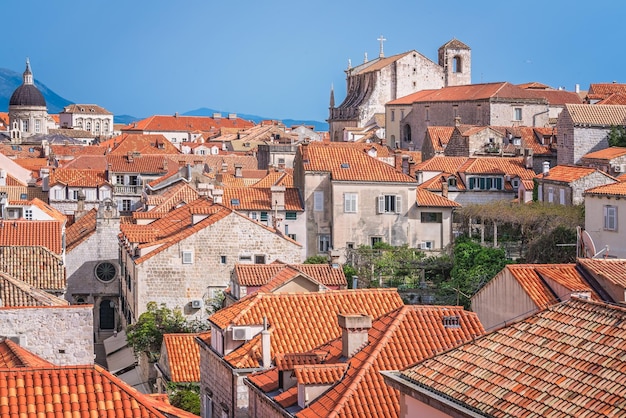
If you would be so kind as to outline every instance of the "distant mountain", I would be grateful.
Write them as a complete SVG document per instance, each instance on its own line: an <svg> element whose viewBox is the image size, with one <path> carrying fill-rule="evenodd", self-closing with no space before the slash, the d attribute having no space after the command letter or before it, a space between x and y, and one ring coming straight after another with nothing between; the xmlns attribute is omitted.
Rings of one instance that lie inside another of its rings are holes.
<svg viewBox="0 0 626 418"><path fill-rule="evenodd" d="M8 111L9 100L14 91L23 83L23 74L8 69L0 68L0 111ZM45 98L49 114L56 114L60 112L68 105L75 103L60 96L51 90L45 85L35 80L35 85L41 92ZM295 125L301 125L314 126L315 131L328 131L328 124L325 122L306 120L282 119L281 121L288 127ZM225 116L232 112L227 112L206 108L200 108L182 114L188 116L213 116L214 113L220 113ZM144 119L128 115L114 115L114 123L119 124L127 124ZM258 115L237 114L238 117L258 123L263 120L271 120L276 118L257 116Z"/></svg>
<svg viewBox="0 0 626 418"><path fill-rule="evenodd" d="M263 120L280 120L288 127L299 125L314 126L315 131L328 131L328 124L324 122L309 120L281 119L260 116L256 115L244 114L233 112L227 112L206 108L199 108L182 114L186 116L212 116L216 113L220 113L224 117L231 113L236 113L238 117L246 120L250 120L258 123Z"/></svg>
<svg viewBox="0 0 626 418"><path fill-rule="evenodd" d="M6 69L0 68L0 109L3 111L8 111L9 100L14 91L23 83L23 74ZM43 95L46 101L48 112L52 114L61 112L64 107L74 102L72 102L60 96L41 83L35 80L34 84L40 91Z"/></svg>

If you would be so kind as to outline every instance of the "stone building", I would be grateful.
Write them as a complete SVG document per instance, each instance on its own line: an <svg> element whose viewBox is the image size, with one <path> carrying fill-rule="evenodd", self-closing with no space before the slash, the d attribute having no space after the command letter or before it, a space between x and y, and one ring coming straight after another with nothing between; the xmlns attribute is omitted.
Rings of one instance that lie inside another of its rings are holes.
<svg viewBox="0 0 626 418"><path fill-rule="evenodd" d="M74 305L72 306L35 306L0 309L0 336L11 338L33 353L54 364L61 366L94 364L94 346L92 330L93 322L91 305Z"/></svg>
<svg viewBox="0 0 626 418"><path fill-rule="evenodd" d="M602 254L604 256L616 257L620 259L626 259L626 243L623 232L619 227L619 223L625 224L624 219L626 212L626 183L622 182L616 182L614 183L600 186L586 190L584 194L585 216L585 229L592 241L595 248L591 250L594 254L606 249ZM621 280L617 277L617 281Z"/></svg>
<svg viewBox="0 0 626 418"><path fill-rule="evenodd" d="M548 169L547 163L545 170L534 177L538 188L537 197L538 201L543 202L570 206L583 204L584 200L583 197L585 190L600 186L617 182L617 179L598 169L587 167L559 165L550 169Z"/></svg>
<svg viewBox="0 0 626 418"><path fill-rule="evenodd" d="M626 172L626 147L609 147L609 148L589 153L583 156L580 164L584 166L596 168L607 173L608 174L614 176L619 176Z"/></svg>
<svg viewBox="0 0 626 418"><path fill-rule="evenodd" d="M26 68L23 74L23 84L14 91L9 101L9 129L12 142L21 142L22 140L34 135L40 134L44 135L48 133L49 121L46 102L44 96L34 84L33 73L32 73L29 60L27 58L26 63Z"/></svg>
<svg viewBox="0 0 626 418"><path fill-rule="evenodd" d="M231 271L236 263L263 264L279 259L288 263L298 263L302 261L302 249L301 245L270 228L206 198L199 198L160 216L148 225L122 224L120 239L121 275L121 298L120 309L126 324L134 322L146 309L147 302L165 303L170 309L179 308L186 317L199 319L207 317L205 306L217 293L228 286Z"/></svg>
<svg viewBox="0 0 626 418"><path fill-rule="evenodd" d="M65 107L59 114L59 124L62 129L74 129L83 130L89 132L98 138L110 138L113 134L114 118L112 113L98 105L92 104L72 104Z"/></svg>
<svg viewBox="0 0 626 418"><path fill-rule="evenodd" d="M334 91L331 91L330 109L328 121L331 141L342 141L344 127L362 127L377 114L385 113L385 103L421 90L436 89L447 86L471 84L471 49L459 40L453 39L441 46L438 51L438 63L434 62L415 50L387 57L384 56L383 45L385 39L380 37L380 54L376 59L368 60L354 67L350 63L345 71L347 84L346 97L340 105L335 107L334 98Z"/></svg>
<svg viewBox="0 0 626 418"><path fill-rule="evenodd" d="M120 217L115 204L111 199L107 199L98 206L77 216L75 222L67 228L66 262L67 266L67 290L64 298L73 304L90 304L93 308L93 326L94 338L98 343L110 336L117 330L120 324L116 309L119 305L119 290L120 274L118 238L120 231Z"/></svg>
<svg viewBox="0 0 626 418"><path fill-rule="evenodd" d="M626 105L606 105L568 104L559 116L557 123L557 161L558 165L580 164L583 156L589 153L608 148L608 134L612 126L626 126Z"/></svg>

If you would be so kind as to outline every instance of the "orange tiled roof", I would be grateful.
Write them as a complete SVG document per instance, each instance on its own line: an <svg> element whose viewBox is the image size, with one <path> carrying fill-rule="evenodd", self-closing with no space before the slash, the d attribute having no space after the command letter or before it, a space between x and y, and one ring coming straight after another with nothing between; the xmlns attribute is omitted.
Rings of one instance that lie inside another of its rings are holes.
<svg viewBox="0 0 626 418"><path fill-rule="evenodd" d="M180 204L195 201L199 196L197 191L186 183L178 183L159 195L146 195L147 205L156 205L150 212L163 213L169 212ZM137 212L133 212L133 217L134 217Z"/></svg>
<svg viewBox="0 0 626 418"><path fill-rule="evenodd" d="M13 205L32 206L36 207L48 216L53 219L64 223L67 221L67 217L55 208L51 206L47 203L38 198L33 198L32 200L26 201L20 200L12 202L8 202Z"/></svg>
<svg viewBox="0 0 626 418"><path fill-rule="evenodd" d="M377 58L373 60L367 62L354 67L353 68L350 74L350 76L372 72L377 71L391 64L415 51L410 51L387 57Z"/></svg>
<svg viewBox="0 0 626 418"><path fill-rule="evenodd" d="M376 319L388 312L403 305L402 300L395 289L361 289L359 290L330 290L325 292L297 293L255 293L228 307L222 309L209 317L209 321L222 329L235 325L262 324L264 316L268 319L271 333L271 351L274 355L278 353L300 353L309 351L320 345L337 338L340 334L337 319L337 313L364 313ZM260 335L257 336L223 358L236 368L260 367Z"/></svg>
<svg viewBox="0 0 626 418"><path fill-rule="evenodd" d="M28 158L39 158L43 156L43 148L39 145L13 144L5 144L0 144L0 154L3 154L8 157L25 159Z"/></svg>
<svg viewBox="0 0 626 418"><path fill-rule="evenodd" d="M595 187L590 189L587 189L584 193L584 195L604 196L608 196L617 197L626 196L626 182L620 176L620 181L613 183Z"/></svg>
<svg viewBox="0 0 626 418"><path fill-rule="evenodd" d="M626 105L626 90L624 93L620 92L613 93L611 94L607 97L597 102L596 104L605 105Z"/></svg>
<svg viewBox="0 0 626 418"><path fill-rule="evenodd" d="M48 306L58 306L69 305L69 302L31 285L34 280L27 281L15 278L7 274L0 272L0 299L2 302L2 307ZM49 288L45 281L41 280L41 285L47 289L62 290L58 288ZM0 256L5 256L3 249L0 246ZM43 272L42 276L46 275Z"/></svg>
<svg viewBox="0 0 626 418"><path fill-rule="evenodd" d="M252 187L267 188L274 186L284 186L287 188L293 188L294 186L293 177L292 173L294 169L286 169L283 171L272 171L255 183L254 183Z"/></svg>
<svg viewBox="0 0 626 418"><path fill-rule="evenodd" d="M373 322L368 334L368 343L352 357L346 360L342 357L341 337L317 349L329 353L324 365L295 366L295 373L301 377L302 383L315 382L322 384L330 384L337 382L306 408L295 413L299 417L332 417L347 416L390 417L399 416L399 393L385 384L379 371L391 369L402 369L419 361L473 339L483 334L484 330L475 314L454 306L441 306L407 305L390 312ZM456 318L459 324L451 328L444 325L446 318ZM290 406L283 401L281 406L286 407ZM296 402L293 398L291 405Z"/></svg>
<svg viewBox="0 0 626 418"><path fill-rule="evenodd" d="M147 118L128 126L124 127L121 131L173 132L178 131L185 132L218 130L224 128L233 128L242 129L249 128L255 125L253 122L244 120L240 118L231 119L224 117L218 118L199 116L186 116L176 115L172 116L156 115Z"/></svg>
<svg viewBox="0 0 626 418"><path fill-rule="evenodd" d="M595 168L578 166L562 165L558 165L551 168L547 176L544 176L542 172L533 176L538 179L542 179L555 182L561 182L570 183L597 172L603 173Z"/></svg>
<svg viewBox="0 0 626 418"><path fill-rule="evenodd" d="M153 399L131 387L99 366L95 366L35 367L25 367L0 370L0 415L4 417L57 416L79 416L119 418L136 417L154 418L179 417L197 417L191 414Z"/></svg>
<svg viewBox="0 0 626 418"><path fill-rule="evenodd" d="M223 195L223 204L228 207L234 210L264 210L268 211L272 210L272 193L270 188L248 187L225 187ZM298 189L294 188L285 189L284 195L285 211L303 211L304 208L301 202Z"/></svg>
<svg viewBox="0 0 626 418"><path fill-rule="evenodd" d="M69 104L63 109L62 113L83 114L111 115L113 114L102 107L94 104Z"/></svg>
<svg viewBox="0 0 626 418"><path fill-rule="evenodd" d="M434 152L443 152L453 134L455 127L429 126L427 129L426 137L430 139Z"/></svg>
<svg viewBox="0 0 626 418"><path fill-rule="evenodd" d="M107 163L111 165L111 171L118 173L139 173L164 175L174 170L178 171L178 164L172 160L170 160L168 155L145 155L133 156L130 160L127 155L114 155L108 154L106 158Z"/></svg>
<svg viewBox="0 0 626 418"><path fill-rule="evenodd" d="M343 376L348 368L348 364L342 363L337 364L296 365L293 372L299 384L310 385L320 385L332 384L340 380Z"/></svg>
<svg viewBox="0 0 626 418"><path fill-rule="evenodd" d="M306 147L307 158L303 165L305 171L320 172L329 172L333 180L338 181L394 182L409 183L415 183L415 179L398 171L390 165L370 156L361 150L361 146L348 143L323 143L314 142L299 146L299 153L302 154L304 146Z"/></svg>
<svg viewBox="0 0 626 418"><path fill-rule="evenodd" d="M97 145L72 145L69 144L65 145L50 145L50 152L57 158L67 157L71 157L76 158L80 156L102 156L106 154L106 149L101 147Z"/></svg>
<svg viewBox="0 0 626 418"><path fill-rule="evenodd" d="M528 89L523 89L507 82L496 82L492 83L473 84L456 86L450 86L435 90L429 94L413 101L415 102L435 102L485 100L492 98L507 99L505 98L516 99L537 99L545 102L545 99L538 98L536 94Z"/></svg>
<svg viewBox="0 0 626 418"><path fill-rule="evenodd" d="M410 105L417 101L420 101L423 97L427 96L436 90L434 89L429 89L425 90L421 90L417 92L409 94L409 95L396 99L386 103L386 105Z"/></svg>
<svg viewBox="0 0 626 418"><path fill-rule="evenodd" d="M0 220L0 246L4 247L11 246L43 246L56 254L60 254L63 252L62 235L63 222L57 221L30 221L18 220L14 221Z"/></svg>
<svg viewBox="0 0 626 418"><path fill-rule="evenodd" d="M452 157L436 155L436 156L418 164L415 169L417 173L417 171L429 171L449 173L456 173L461 166L467 161L467 157Z"/></svg>
<svg viewBox="0 0 626 418"><path fill-rule="evenodd" d="M43 359L23 348L18 344L8 339L0 341L0 369L24 367L43 367L54 366L53 364Z"/></svg>
<svg viewBox="0 0 626 418"><path fill-rule="evenodd" d="M58 168L51 172L49 182L50 186L60 183L72 187L98 187L108 183L106 171L102 170L73 169L71 168Z"/></svg>
<svg viewBox="0 0 626 418"><path fill-rule="evenodd" d="M622 259L598 259L580 258L576 261L587 270L595 275L603 278L609 282L624 288L626 288L626 260Z"/></svg>
<svg viewBox="0 0 626 418"><path fill-rule="evenodd" d="M90 236L96 231L97 213L97 209L93 208L85 214L79 218L71 225L66 230L66 251L70 252Z"/></svg>
<svg viewBox="0 0 626 418"><path fill-rule="evenodd" d="M538 274L536 270L537 265L529 264L518 264L520 265L511 264L504 267L521 286L528 295L538 307L544 307L556 303L557 299L554 293L541 278Z"/></svg>
<svg viewBox="0 0 626 418"><path fill-rule="evenodd" d="M472 409L481 415L496 416L621 416L626 415L626 407L622 396L626 391L626 371L622 354L626 333L626 312L624 308L601 303L573 299L544 310L528 318L426 360L402 372L401 377L438 397L442 396L463 407Z"/></svg>
<svg viewBox="0 0 626 418"><path fill-rule="evenodd" d="M461 204L421 188L418 188L416 194L416 202L418 206L423 207L460 207Z"/></svg>
<svg viewBox="0 0 626 418"><path fill-rule="evenodd" d="M551 279L571 292L589 292L592 300L601 301L602 299L584 278L577 270L575 264L550 264L546 265L539 265L535 267L536 272L545 279Z"/></svg>
<svg viewBox="0 0 626 418"><path fill-rule="evenodd" d="M59 161L62 167L66 168L77 169L84 169L107 170L107 159L105 155L80 155L75 158L71 160L65 161Z"/></svg>
<svg viewBox="0 0 626 418"><path fill-rule="evenodd" d="M198 334L188 333L186 334L163 334L163 343L165 346L168 354L169 368L171 374L170 378L172 382L182 383L183 382L200 382L200 346L194 341Z"/></svg>
<svg viewBox="0 0 626 418"><path fill-rule="evenodd" d="M125 155L129 152L138 152L143 155L158 154L179 154L182 152L172 144L166 137L161 134L131 134L125 133L117 137L112 138L107 141L106 147L111 149L109 153L113 155Z"/></svg>
<svg viewBox="0 0 626 418"><path fill-rule="evenodd" d="M588 98L594 100L600 100L608 97L614 93L621 93L626 94L626 84L614 83L591 83L587 95Z"/></svg>
<svg viewBox="0 0 626 418"><path fill-rule="evenodd" d="M610 147L597 151L591 152L584 155L583 158L588 159L599 159L610 160L622 156L626 155L626 147Z"/></svg>
<svg viewBox="0 0 626 418"><path fill-rule="evenodd" d="M609 127L613 125L626 125L626 106L616 105L604 105L570 104L566 104L565 109L570 115L575 126L594 127L598 126L603 127Z"/></svg>
<svg viewBox="0 0 626 418"><path fill-rule="evenodd" d="M298 270L320 283L326 286L346 286L347 284L345 276L341 268L335 268L328 264L293 264L274 263L270 264L236 264L234 268L233 273L236 278L240 286L262 286L266 284L275 276L288 267Z"/></svg>

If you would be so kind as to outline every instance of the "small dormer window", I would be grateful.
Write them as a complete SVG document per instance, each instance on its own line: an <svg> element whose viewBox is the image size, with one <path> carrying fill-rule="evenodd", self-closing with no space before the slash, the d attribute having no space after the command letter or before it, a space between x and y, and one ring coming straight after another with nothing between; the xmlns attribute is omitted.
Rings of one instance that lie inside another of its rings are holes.
<svg viewBox="0 0 626 418"><path fill-rule="evenodd" d="M346 169L350 168L350 167L349 163L342 163L341 166L341 168Z"/></svg>
<svg viewBox="0 0 626 418"><path fill-rule="evenodd" d="M444 316L442 320L445 329L446 328L460 328L460 317L457 315L453 316Z"/></svg>
<svg viewBox="0 0 626 418"><path fill-rule="evenodd" d="M236 206L240 205L240 199L234 198L232 199L231 200L231 204L232 206Z"/></svg>
<svg viewBox="0 0 626 418"><path fill-rule="evenodd" d="M448 186L451 187L456 187L457 185L457 181L456 177L452 176L448 178Z"/></svg>

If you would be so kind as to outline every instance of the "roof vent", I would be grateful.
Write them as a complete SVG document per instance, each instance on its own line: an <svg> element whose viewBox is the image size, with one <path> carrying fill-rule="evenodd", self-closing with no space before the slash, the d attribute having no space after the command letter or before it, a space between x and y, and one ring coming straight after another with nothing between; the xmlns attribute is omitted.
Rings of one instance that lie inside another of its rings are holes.
<svg viewBox="0 0 626 418"><path fill-rule="evenodd" d="M346 169L350 168L350 167L349 163L342 163L341 166L341 168Z"/></svg>
<svg viewBox="0 0 626 418"><path fill-rule="evenodd" d="M444 316L442 320L442 322L444 326L444 328L459 328L461 327L460 322L460 318L457 314L453 316Z"/></svg>

